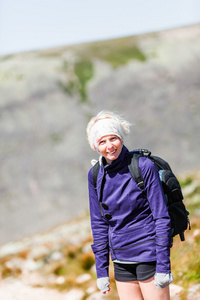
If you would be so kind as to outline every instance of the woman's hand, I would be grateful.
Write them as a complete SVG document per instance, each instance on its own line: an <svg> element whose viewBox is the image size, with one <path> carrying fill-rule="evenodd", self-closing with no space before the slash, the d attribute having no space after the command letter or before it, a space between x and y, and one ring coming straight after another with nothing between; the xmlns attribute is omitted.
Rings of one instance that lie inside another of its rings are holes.
<svg viewBox="0 0 200 300"><path fill-rule="evenodd" d="M172 282L173 282L173 276L170 272L169 274L165 273L156 273L154 277L154 282L157 288L160 289L161 289L167 286Z"/></svg>
<svg viewBox="0 0 200 300"><path fill-rule="evenodd" d="M103 278L98 278L97 281L97 285L99 289L104 293L102 294L107 294L110 290L110 281L109 277L101 277Z"/></svg>

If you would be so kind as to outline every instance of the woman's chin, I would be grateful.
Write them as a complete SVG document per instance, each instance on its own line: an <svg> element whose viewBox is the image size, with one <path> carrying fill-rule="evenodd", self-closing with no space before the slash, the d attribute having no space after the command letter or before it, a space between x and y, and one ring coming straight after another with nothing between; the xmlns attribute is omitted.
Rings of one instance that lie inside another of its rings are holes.
<svg viewBox="0 0 200 300"><path fill-rule="evenodd" d="M116 153L109 155L105 158L109 161L112 162L112 161L117 159L119 155Z"/></svg>

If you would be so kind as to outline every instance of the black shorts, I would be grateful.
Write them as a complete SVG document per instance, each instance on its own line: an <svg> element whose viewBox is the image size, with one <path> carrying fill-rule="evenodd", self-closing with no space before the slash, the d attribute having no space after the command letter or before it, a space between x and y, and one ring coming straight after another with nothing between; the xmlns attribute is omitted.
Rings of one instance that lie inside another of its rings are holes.
<svg viewBox="0 0 200 300"><path fill-rule="evenodd" d="M114 270L115 280L120 281L143 281L148 279L155 275L156 269L156 263L154 260L153 262L137 263L129 264L119 263L115 263L114 261Z"/></svg>

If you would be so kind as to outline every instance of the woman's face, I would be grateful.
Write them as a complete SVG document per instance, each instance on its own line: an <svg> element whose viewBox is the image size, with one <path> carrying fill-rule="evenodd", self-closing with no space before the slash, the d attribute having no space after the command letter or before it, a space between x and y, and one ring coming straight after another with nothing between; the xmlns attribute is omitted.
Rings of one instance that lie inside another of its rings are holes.
<svg viewBox="0 0 200 300"><path fill-rule="evenodd" d="M106 160L109 165L113 160L117 159L121 152L122 146L123 146L123 142L118 136L114 135L108 135L103 137L102 137L100 141L98 146L98 150L101 154Z"/></svg>

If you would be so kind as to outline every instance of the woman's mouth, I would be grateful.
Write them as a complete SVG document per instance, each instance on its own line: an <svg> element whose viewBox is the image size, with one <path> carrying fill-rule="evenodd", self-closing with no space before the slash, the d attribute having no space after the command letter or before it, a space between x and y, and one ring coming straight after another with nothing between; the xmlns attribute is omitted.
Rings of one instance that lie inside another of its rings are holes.
<svg viewBox="0 0 200 300"><path fill-rule="evenodd" d="M111 154L111 155L115 153L116 151L115 149L114 151L107 153L110 154Z"/></svg>

